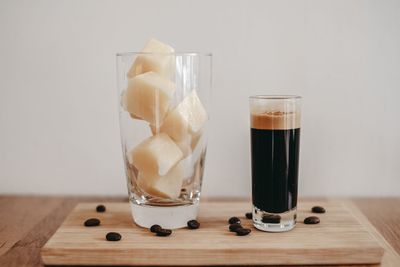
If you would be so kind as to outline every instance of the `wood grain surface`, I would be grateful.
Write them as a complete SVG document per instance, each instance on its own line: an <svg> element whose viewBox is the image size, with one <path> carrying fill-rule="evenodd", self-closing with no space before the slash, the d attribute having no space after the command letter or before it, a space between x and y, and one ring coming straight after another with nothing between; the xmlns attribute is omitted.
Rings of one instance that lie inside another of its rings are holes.
<svg viewBox="0 0 400 267"><path fill-rule="evenodd" d="M321 224L309 225L298 223L294 230L283 233L268 233L256 230L252 225L252 221L245 219L244 214L251 208L248 201L229 201L225 202L211 202L203 203L200 208L199 219L201 226L197 231L185 229L174 230L172 236L161 238L156 236L147 229L136 226L132 221L129 203L106 203L107 213L97 213L95 209L97 203L82 203L78 205L42 250L42 257L45 264L97 265L103 264L112 265L236 265L250 264L257 265L263 264L276 265L301 264L369 264L380 263L384 252L373 236L362 226L352 214L352 210L339 201L324 201L316 203L312 201L301 201L298 205L298 217L300 222L309 216L313 215L310 210L316 204L324 206L327 210L327 214L318 214L321 220ZM252 229L252 233L248 236L240 237L229 231L227 220L232 216L237 216L241 219L244 226ZM108 242L105 238L106 233L115 231L124 236L120 242ZM100 218L101 226L88 228L82 225L85 220L94 217Z"/></svg>
<svg viewBox="0 0 400 267"><path fill-rule="evenodd" d="M366 215L368 219L394 249L400 254L400 198L395 198L391 198L371 199L366 198L358 199L354 199L353 201L360 210Z"/></svg>
<svg viewBox="0 0 400 267"><path fill-rule="evenodd" d="M383 247L385 251L384 256L382 260L381 265L385 267L400 267L400 256L395 250L383 237L373 226L357 207L354 203L350 201L346 201L346 206L351 210L353 215L368 232L373 235L382 248Z"/></svg>
<svg viewBox="0 0 400 267"><path fill-rule="evenodd" d="M31 266L35 267L39 266L43 266L40 256L40 249L54 233L77 203L82 202L115 202L126 201L125 197L57 197L35 196L0 196L0 246L1 250L0 261L0 266ZM361 199L357 198L351 200L362 212L375 228L377 233L385 237L385 241L392 246L399 261L400 245L400 213L398 209L400 202L400 198L365 198ZM368 265L356 265L359 267ZM203 198L204 202L208 201Z"/></svg>

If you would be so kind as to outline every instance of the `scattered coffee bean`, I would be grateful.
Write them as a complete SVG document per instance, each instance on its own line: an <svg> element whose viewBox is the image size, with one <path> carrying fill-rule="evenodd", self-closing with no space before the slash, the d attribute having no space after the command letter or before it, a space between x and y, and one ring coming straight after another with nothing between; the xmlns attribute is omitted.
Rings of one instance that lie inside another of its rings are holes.
<svg viewBox="0 0 400 267"><path fill-rule="evenodd" d="M103 205L99 205L96 207L96 211L99 212L105 212L106 211L106 207Z"/></svg>
<svg viewBox="0 0 400 267"><path fill-rule="evenodd" d="M315 216L311 216L304 219L304 224L318 224L320 221L321 220L317 217Z"/></svg>
<svg viewBox="0 0 400 267"><path fill-rule="evenodd" d="M247 212L245 215L247 219L252 219L252 212Z"/></svg>
<svg viewBox="0 0 400 267"><path fill-rule="evenodd" d="M109 232L108 234L107 232L106 239L109 241L117 241L121 240L121 235L119 233L115 232Z"/></svg>
<svg viewBox="0 0 400 267"><path fill-rule="evenodd" d="M313 207L312 208L312 212L315 213L324 213L326 212L325 208L324 208L320 206L315 206Z"/></svg>
<svg viewBox="0 0 400 267"><path fill-rule="evenodd" d="M163 228L159 225L155 224L156 225L152 225L150 229L150 230L152 233L156 233L158 231L162 229Z"/></svg>
<svg viewBox="0 0 400 267"><path fill-rule="evenodd" d="M96 218L92 218L87 220L84 222L84 224L86 227L99 226L100 224L100 220Z"/></svg>
<svg viewBox="0 0 400 267"><path fill-rule="evenodd" d="M229 230L232 232L236 232L237 229L242 228L243 228L241 224L232 224L229 226Z"/></svg>
<svg viewBox="0 0 400 267"><path fill-rule="evenodd" d="M200 227L200 223L196 220L191 220L187 222L187 225L189 229L198 229Z"/></svg>
<svg viewBox="0 0 400 267"><path fill-rule="evenodd" d="M240 219L237 217L231 217L228 221L229 224L240 224Z"/></svg>
<svg viewBox="0 0 400 267"><path fill-rule="evenodd" d="M262 218L262 222L265 223L280 223L281 217L279 215L275 215L271 214L269 215L264 215Z"/></svg>
<svg viewBox="0 0 400 267"><path fill-rule="evenodd" d="M173 230L168 229L164 229L163 228L159 229L156 233L157 236L167 236L171 235L172 231Z"/></svg>
<svg viewBox="0 0 400 267"><path fill-rule="evenodd" d="M248 235L251 231L251 229L245 228L239 228L235 231L238 236L243 236Z"/></svg>

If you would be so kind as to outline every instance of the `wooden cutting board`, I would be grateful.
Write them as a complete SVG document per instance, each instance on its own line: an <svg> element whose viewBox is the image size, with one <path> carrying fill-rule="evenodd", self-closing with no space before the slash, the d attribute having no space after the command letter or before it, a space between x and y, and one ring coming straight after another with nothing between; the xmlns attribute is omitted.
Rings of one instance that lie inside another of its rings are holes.
<svg viewBox="0 0 400 267"><path fill-rule="evenodd" d="M201 204L199 218L201 226L198 230L179 229L174 231L170 237L157 237L147 229L136 226L131 219L129 203L105 203L108 210L104 213L96 213L95 208L98 203L82 203L77 206L43 248L41 254L44 263L50 265L250 265L264 265L349 264L376 264L381 262L384 250L353 214L354 207L343 202L326 200L317 202L305 201L299 203L298 224L292 231L281 233L269 233L259 231L252 227L251 220L245 219L244 214L250 210L250 203L241 201L219 202L206 202ZM253 230L249 236L237 236L228 230L227 219L232 216L240 217L243 225ZM316 215L321 218L321 223L316 225L306 225L301 222L305 217L313 215L310 211L311 207L318 204L325 207L328 213ZM122 236L122 240L118 242L110 242L105 240L106 233L111 231L119 232ZM84 227L82 222L91 217L99 218L102 224L97 227Z"/></svg>

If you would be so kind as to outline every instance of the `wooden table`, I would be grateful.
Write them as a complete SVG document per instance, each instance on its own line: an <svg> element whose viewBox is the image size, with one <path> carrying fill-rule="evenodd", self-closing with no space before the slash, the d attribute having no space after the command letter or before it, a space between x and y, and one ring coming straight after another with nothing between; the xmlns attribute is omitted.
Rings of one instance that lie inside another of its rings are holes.
<svg viewBox="0 0 400 267"><path fill-rule="evenodd" d="M80 202L90 201L103 202L117 202L126 201L126 198L120 197L107 198L97 197L49 197L27 196L0 196L0 266L43 266L40 256L40 249L57 229L71 210ZM371 223L393 248L400 255L400 198L354 198L350 200L361 210Z"/></svg>

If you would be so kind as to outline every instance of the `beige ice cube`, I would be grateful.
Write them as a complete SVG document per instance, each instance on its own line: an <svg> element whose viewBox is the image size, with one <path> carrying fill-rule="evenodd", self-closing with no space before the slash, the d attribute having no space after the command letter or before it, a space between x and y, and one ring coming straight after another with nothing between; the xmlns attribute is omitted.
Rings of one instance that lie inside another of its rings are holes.
<svg viewBox="0 0 400 267"><path fill-rule="evenodd" d="M195 151L196 148L199 141L202 136L203 132L203 130L201 130L197 132L192 134L188 134L184 136L185 137L178 141L176 141L176 143L183 153L183 156L184 158L188 156Z"/></svg>
<svg viewBox="0 0 400 267"><path fill-rule="evenodd" d="M129 78L135 77L137 75L151 71L155 72L168 79L174 76L175 70L175 60L174 49L170 46L155 39L150 39L142 51L149 54L141 54L137 56L133 64L127 74Z"/></svg>
<svg viewBox="0 0 400 267"><path fill-rule="evenodd" d="M178 104L176 108L169 112L159 130L168 134L171 138L177 142L180 142L186 138L188 134L191 134L199 132L208 118L207 114L195 90L193 90Z"/></svg>
<svg viewBox="0 0 400 267"><path fill-rule="evenodd" d="M202 135L199 135L197 141L196 140L194 147L193 145L193 141L192 144L193 148L190 154L189 154L182 159L181 162L183 164L184 172L184 179L190 178L193 176L195 168L202 156L205 148L206 142L204 134L200 134Z"/></svg>
<svg viewBox="0 0 400 267"><path fill-rule="evenodd" d="M122 94L121 100L121 104L124 109L126 110L127 108L127 99L126 94L127 96L126 91L128 90L124 90ZM144 119L138 116L133 113L130 113L130 117L133 119L143 120Z"/></svg>
<svg viewBox="0 0 400 267"><path fill-rule="evenodd" d="M172 167L182 159L183 155L182 151L179 148L168 135L162 133L150 137L146 139L129 152L127 156L130 164L134 165L139 171L144 173L147 175L157 175L162 176L168 173Z"/></svg>
<svg viewBox="0 0 400 267"><path fill-rule="evenodd" d="M181 150L183 154L184 157L191 153L194 146L192 142L192 136L191 134L187 134L183 139L176 143ZM159 128L156 127L156 126L149 124L149 128L150 128L152 134L155 135L159 133Z"/></svg>
<svg viewBox="0 0 400 267"><path fill-rule="evenodd" d="M202 143L198 141L200 141L200 140L203 136L203 130L201 130L197 132L192 134L191 145L191 150L194 151L199 143Z"/></svg>
<svg viewBox="0 0 400 267"><path fill-rule="evenodd" d="M147 72L128 80L128 86L124 95L123 96L123 108L127 111L134 117L143 119L154 125L160 125L168 110L175 90L175 85L170 81L165 79L156 73L154 72Z"/></svg>
<svg viewBox="0 0 400 267"><path fill-rule="evenodd" d="M167 174L163 176L155 175L148 175L143 172L139 172L138 179L138 186L144 191L151 195L163 198L168 198L173 199L179 197L183 181L183 166L181 162L172 168Z"/></svg>
<svg viewBox="0 0 400 267"><path fill-rule="evenodd" d="M183 138L177 142L176 143L181 150L183 154L183 157L185 157L192 153L192 136L193 135L189 134L184 137L186 138Z"/></svg>

